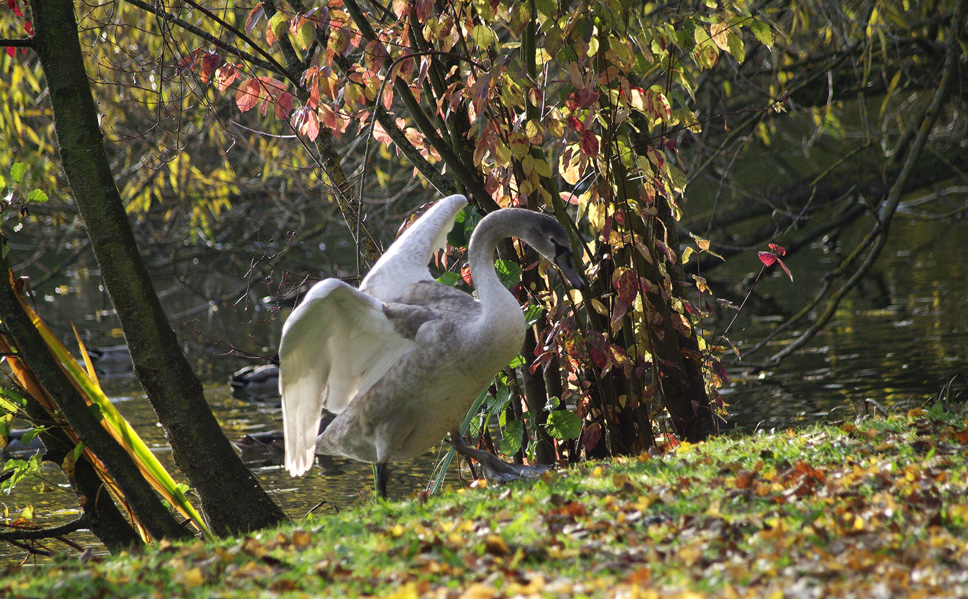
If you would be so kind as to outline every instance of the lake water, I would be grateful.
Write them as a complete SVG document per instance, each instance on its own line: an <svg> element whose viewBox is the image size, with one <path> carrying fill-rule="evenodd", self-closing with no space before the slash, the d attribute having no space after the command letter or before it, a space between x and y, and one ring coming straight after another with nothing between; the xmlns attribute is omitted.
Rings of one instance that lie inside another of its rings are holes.
<svg viewBox="0 0 968 599"><path fill-rule="evenodd" d="M873 275L843 302L834 322L806 348L776 367L758 371L748 368L781 348L788 335L772 343L768 349L727 367L732 378L722 393L730 406L730 417L724 428L773 428L826 419L846 419L864 411L865 400L872 400L887 409L919 404L938 396L949 379L964 373L968 354L968 255L968 223L961 221L932 222L899 220L893 225L891 241ZM230 353L230 348L269 356L279 341L279 316L257 308L257 298L241 304L217 304L206 301L201 294L185 293L184 281L159 279L157 285L187 352L206 385L207 399L229 439L281 428L279 404L240 401L232 398L226 380L232 371L251 362ZM254 472L291 516L298 519L319 502L325 502L319 510L336 510L370 497L373 473L370 465L335 459L325 468L316 468L307 476L294 480L278 465L253 465ZM71 339L70 320L74 320L90 346L119 344L107 301L96 292L96 277L39 294L38 309L65 341ZM21 483L11 495L0 497L12 520L27 505L34 505L39 525L48 526L69 521L78 515L76 500L57 469L48 465L42 481ZM162 431L134 378L103 379L108 394L171 471L175 472ZM796 280L792 283L783 276L771 277L757 285L757 292L801 304L817 289L820 274L835 258L816 249L788 260ZM413 464L394 467L389 493L397 498L423 489L445 448L439 448ZM776 319L748 311L739 318L728 336L742 351L768 332ZM738 280L760 268L754 256L732 259L730 279ZM0 562L23 560L24 551L0 542ZM73 551L57 542L46 543L54 551ZM212 270L208 285L226 275ZM226 277L226 286L239 285L238 277ZM954 387L956 392L965 386L963 377ZM76 534L71 539L93 542Z"/></svg>

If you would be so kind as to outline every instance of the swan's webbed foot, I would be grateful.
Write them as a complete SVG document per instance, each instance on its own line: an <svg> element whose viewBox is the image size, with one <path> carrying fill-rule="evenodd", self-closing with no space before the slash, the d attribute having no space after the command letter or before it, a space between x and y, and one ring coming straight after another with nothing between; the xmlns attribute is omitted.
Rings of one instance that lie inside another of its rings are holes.
<svg viewBox="0 0 968 599"><path fill-rule="evenodd" d="M509 463L502 460L494 454L471 447L460 435L451 433L451 442L456 452L460 454L473 459L479 463L482 468L487 479L501 483L511 482L523 478L534 478L551 469L552 465L540 465L532 466Z"/></svg>

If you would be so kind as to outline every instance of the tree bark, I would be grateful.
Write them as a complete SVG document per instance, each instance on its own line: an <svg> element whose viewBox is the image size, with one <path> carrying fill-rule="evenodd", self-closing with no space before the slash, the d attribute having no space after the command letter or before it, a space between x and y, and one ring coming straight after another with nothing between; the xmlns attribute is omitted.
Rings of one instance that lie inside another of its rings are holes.
<svg viewBox="0 0 968 599"><path fill-rule="evenodd" d="M108 291L124 331L138 377L168 437L176 464L185 473L200 499L215 534L254 530L284 521L286 517L236 455L206 403L201 385L182 353L139 254L127 216L109 166L78 39L73 4L67 0L46 0L33 4L35 33L34 44L46 76L62 162Z"/></svg>
<svg viewBox="0 0 968 599"><path fill-rule="evenodd" d="M68 421L80 440L102 462L142 524L154 538L189 539L193 536L177 522L160 500L128 454L101 425L94 413L62 371L37 330L22 308L10 283L5 282L0 285L0 318L12 337L16 340L20 358L31 369L54 401L60 414ZM9 267L5 258L0 257L0 272L9 273Z"/></svg>

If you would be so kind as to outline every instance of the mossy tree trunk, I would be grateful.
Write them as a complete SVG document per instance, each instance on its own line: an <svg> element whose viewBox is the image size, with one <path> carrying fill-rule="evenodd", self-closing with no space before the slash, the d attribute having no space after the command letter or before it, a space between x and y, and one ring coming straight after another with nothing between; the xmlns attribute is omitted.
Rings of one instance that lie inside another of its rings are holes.
<svg viewBox="0 0 968 599"><path fill-rule="evenodd" d="M16 342L20 359L29 366L56 404L59 415L68 421L79 439L103 464L117 485L131 509L148 532L155 538L190 539L192 535L177 522L142 475L130 456L110 435L60 368L38 331L22 308L13 288L8 280L0 284L0 317L7 332ZM100 531L105 534L105 543L115 545L133 540L127 532L119 528L115 523ZM9 273L8 261L0 256L0 272ZM62 441L56 448L66 453L73 450L73 446L65 446ZM84 477L84 489L88 492L94 489ZM93 503L96 496L87 498ZM82 475L89 472L82 467Z"/></svg>
<svg viewBox="0 0 968 599"><path fill-rule="evenodd" d="M79 42L73 3L68 0L46 0L32 4L35 32L33 46L39 56L47 80L62 163L89 236L103 278L124 331L136 373L168 437L176 463L198 495L214 532L221 534L258 529L287 519L236 455L206 403L200 383L184 357L142 261L108 162Z"/></svg>

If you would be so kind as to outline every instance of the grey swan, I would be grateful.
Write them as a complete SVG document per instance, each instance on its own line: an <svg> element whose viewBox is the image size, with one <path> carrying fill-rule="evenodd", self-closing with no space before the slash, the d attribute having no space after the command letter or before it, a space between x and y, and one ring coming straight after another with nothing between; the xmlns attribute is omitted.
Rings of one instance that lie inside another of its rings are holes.
<svg viewBox="0 0 968 599"><path fill-rule="evenodd" d="M582 287L567 232L552 216L512 207L493 212L479 222L469 242L468 259L477 297L435 281L427 266L435 252L445 246L447 234L468 200L456 194L439 201L398 238L373 267L357 289L336 278L316 283L284 324L280 350L280 379L285 441L285 466L292 476L301 476L313 466L315 454L336 455L376 464L376 487L380 497L385 497L389 462L408 460L429 450L448 433L456 450L479 461L489 475L508 480L546 470L505 463L492 454L471 448L462 440L457 429L476 397L522 349L527 324L518 301L500 282L493 263L497 243L508 237L518 238L553 262L573 287ZM324 409L337 416L318 437L317 430Z"/></svg>

